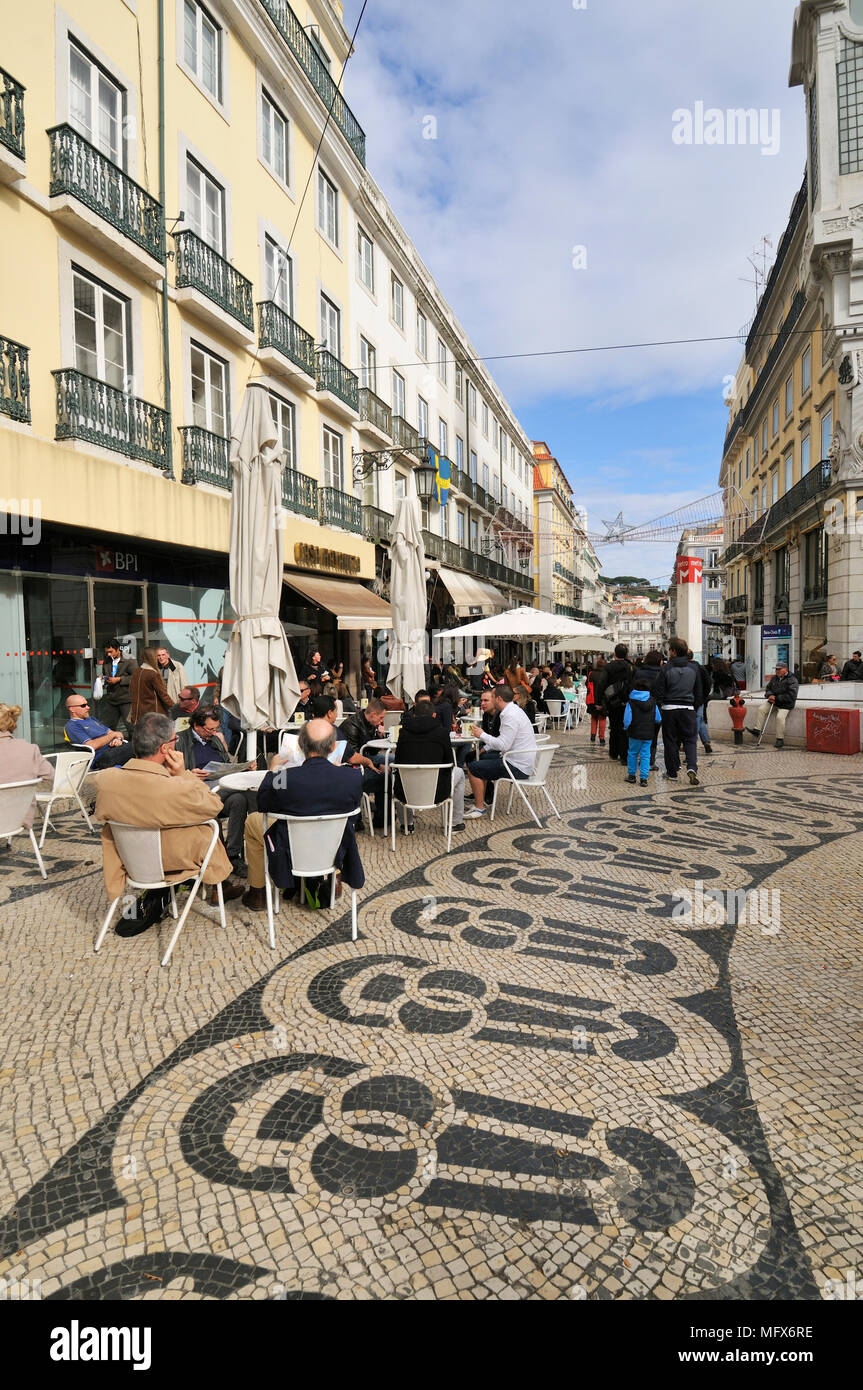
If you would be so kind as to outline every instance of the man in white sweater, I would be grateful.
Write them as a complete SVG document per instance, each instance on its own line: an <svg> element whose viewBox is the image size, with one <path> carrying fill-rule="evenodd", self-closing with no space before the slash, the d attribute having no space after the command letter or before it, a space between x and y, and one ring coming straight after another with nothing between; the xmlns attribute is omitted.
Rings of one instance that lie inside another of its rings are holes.
<svg viewBox="0 0 863 1390"><path fill-rule="evenodd" d="M536 742L534 728L524 711L515 703L512 688L507 685L498 685L493 692L495 708L500 717L500 732L496 737L483 732L477 724L472 727L472 734L481 738L486 752L490 751L494 756L485 756L467 764L466 769L474 794L475 808L466 813L465 819L475 819L486 815L485 796L487 783L512 776L521 781L531 776L535 768ZM509 771L502 760L506 754Z"/></svg>

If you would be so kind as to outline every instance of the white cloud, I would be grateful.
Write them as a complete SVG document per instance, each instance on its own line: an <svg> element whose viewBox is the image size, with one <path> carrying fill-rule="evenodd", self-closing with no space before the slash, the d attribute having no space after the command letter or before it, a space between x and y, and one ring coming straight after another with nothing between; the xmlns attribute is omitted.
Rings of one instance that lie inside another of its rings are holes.
<svg viewBox="0 0 863 1390"><path fill-rule="evenodd" d="M347 74L346 93L367 133L370 168L480 352L490 354L734 333L752 315L754 299L745 258L765 232L777 243L804 167L803 95L787 88L792 0L723 0L723 4L682 5L673 0L588 0L587 10L574 10L569 0L547 0L529 7L517 0L440 0L433 6L371 0ZM506 394L524 404L563 393L620 402L716 387L738 362L740 345L727 343L489 363ZM756 147L676 146L671 139L673 111L698 101L708 106L780 109L782 139L777 157L764 157ZM352 31L361 0L347 0L344 22ZM587 269L572 269L573 247L586 247ZM425 116L437 120L437 140L422 139Z"/></svg>

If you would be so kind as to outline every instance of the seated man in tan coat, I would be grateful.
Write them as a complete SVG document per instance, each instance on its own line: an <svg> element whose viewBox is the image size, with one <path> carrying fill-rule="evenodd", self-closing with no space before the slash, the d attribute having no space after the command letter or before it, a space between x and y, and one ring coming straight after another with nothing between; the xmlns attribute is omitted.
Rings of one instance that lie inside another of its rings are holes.
<svg viewBox="0 0 863 1390"><path fill-rule="evenodd" d="M95 808L95 819L160 829L163 870L167 881L175 885L197 875L212 837L212 830L202 822L217 818L223 807L221 799L184 766L183 756L175 748L176 737L171 721L164 714L145 714L135 726L133 738L135 756L124 767L113 770L111 779L100 779ZM171 903L168 889L146 892L132 921L123 921L113 929L119 936L135 936L161 919ZM232 868L221 840L215 846L204 876L204 882L212 886L206 900L217 903L215 884L222 882L225 901L241 896L242 885L227 882ZM111 901L123 894L126 886L125 871L107 824L102 829L103 870L106 891Z"/></svg>

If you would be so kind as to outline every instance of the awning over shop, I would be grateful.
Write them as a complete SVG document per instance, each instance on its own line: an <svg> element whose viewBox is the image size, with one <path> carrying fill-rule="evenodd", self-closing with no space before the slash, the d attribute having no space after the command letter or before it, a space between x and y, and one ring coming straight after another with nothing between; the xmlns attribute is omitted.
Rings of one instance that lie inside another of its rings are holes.
<svg viewBox="0 0 863 1390"><path fill-rule="evenodd" d="M506 610L509 606L502 594L490 584L472 575L448 569L441 566L439 570L440 578L452 598L457 617L470 617L489 616Z"/></svg>
<svg viewBox="0 0 863 1390"><path fill-rule="evenodd" d="M326 610L336 616L338 629L344 631L359 631L369 629L388 629L392 627L390 605L357 581L295 572L291 571L283 575L283 582L313 604Z"/></svg>

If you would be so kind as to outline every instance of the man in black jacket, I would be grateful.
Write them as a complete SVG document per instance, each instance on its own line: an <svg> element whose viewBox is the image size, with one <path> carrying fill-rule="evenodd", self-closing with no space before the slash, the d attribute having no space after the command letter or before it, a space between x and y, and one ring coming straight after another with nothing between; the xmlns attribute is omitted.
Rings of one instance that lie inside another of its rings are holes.
<svg viewBox="0 0 863 1390"><path fill-rule="evenodd" d="M385 780L384 766L386 758L385 751L378 751L372 758L361 753L362 746L370 741L383 737L385 708L378 698L369 700L367 708L345 718L339 727L339 738L345 740L348 745L346 760L363 768L363 791L369 793L374 800L373 824L375 828L384 828L383 804Z"/></svg>
<svg viewBox="0 0 863 1390"><path fill-rule="evenodd" d="M606 668L606 680L603 698L609 721L609 758L618 759L625 766L628 756L628 738L623 728L623 721L627 700L630 692L633 668L628 659L628 647L624 644L617 644L614 651L614 658Z"/></svg>
<svg viewBox="0 0 863 1390"><path fill-rule="evenodd" d="M852 658L844 663L842 670L840 679L854 681L863 682L863 662L860 651L854 651Z"/></svg>
<svg viewBox="0 0 863 1390"><path fill-rule="evenodd" d="M745 725L748 732L755 737L759 737L773 708L776 712L776 738L775 747L781 750L784 746L784 732L788 713L795 707L799 689L799 683L796 677L789 673L787 665L783 662L778 662L773 676L765 688L766 699L757 716L755 729Z"/></svg>
<svg viewBox="0 0 863 1390"><path fill-rule="evenodd" d="M102 664L102 673L104 688L104 703L102 709L109 727L119 730L121 719L131 734L132 728L128 718L131 706L130 684L132 675L136 668L136 662L123 656L118 640L115 639L105 645L105 658Z"/></svg>
<svg viewBox="0 0 863 1390"><path fill-rule="evenodd" d="M667 779L676 781L680 766L678 743L683 742L689 782L693 785L699 785L697 774L698 707L706 698L704 674L701 667L688 659L686 641L674 636L669 643L670 659L661 669L655 681L652 692L661 710L665 766Z"/></svg>
<svg viewBox="0 0 863 1390"><path fill-rule="evenodd" d="M453 795L453 830L464 830L465 773L460 767L452 766L453 747L448 733L434 711L429 698L416 703L403 717L394 761L396 769L401 764L446 765L445 769L438 773L435 802L439 803ZM393 790L394 796L402 796L401 782L396 773ZM414 821L410 813L409 826Z"/></svg>
<svg viewBox="0 0 863 1390"><path fill-rule="evenodd" d="M355 824L362 796L362 776L358 769L331 764L328 760L336 745L336 731L326 720L314 719L303 725L299 737L299 746L305 760L298 766L277 766L265 776L257 794L259 811L301 816L317 816L348 813L349 818L334 861L346 883L356 889L362 887L365 879L355 839ZM263 816L256 813L248 816L245 833L246 855L248 863L249 889L243 897L243 904L254 911L266 911ZM271 877L278 887L294 889L288 846L287 831L283 823L276 823L267 833Z"/></svg>

